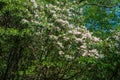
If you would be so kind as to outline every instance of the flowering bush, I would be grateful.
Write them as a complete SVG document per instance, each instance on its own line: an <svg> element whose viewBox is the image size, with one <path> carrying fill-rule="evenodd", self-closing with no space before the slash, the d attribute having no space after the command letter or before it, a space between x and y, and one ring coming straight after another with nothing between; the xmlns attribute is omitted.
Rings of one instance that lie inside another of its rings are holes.
<svg viewBox="0 0 120 80"><path fill-rule="evenodd" d="M71 80L76 79L74 80L92 79L94 75L91 76L91 74L96 74L97 71L101 67L102 63L102 59L105 59L107 49L104 49L109 46L110 46L108 51L114 47L118 47L116 48L119 49L117 42L119 42L119 33L116 33L116 35L110 38L108 38L108 40L103 41L99 38L93 36L93 33L86 29L86 28L83 23L82 23L84 19L82 15L82 8L83 4L78 4L78 2L74 0L73 1L61 0L55 1L57 0L38 0L40 1L35 0L25 1L21 0L16 0L13 5L12 1L6 2L8 1L3 1L8 3L7 4L7 9L6 7L2 9L0 17L1 18L0 22L0 26L2 26L0 29L0 40L2 47L0 47L0 52L2 53L2 57L0 57L0 63L1 61L4 66L0 66L0 67L2 71L0 74L0 78L5 80L8 79L19 80L17 79L31 80L35 79L36 80ZM6 18L6 14L7 10L9 12L10 10L9 17L12 19ZM110 44L112 39L116 38L115 44ZM4 20L8 20L7 24L3 24ZM18 6L17 1L19 2L19 6L15 7L16 4ZM95 70L96 72L92 73L92 70ZM16 10L21 10L19 11L16 14ZM107 47L107 42L108 41L109 45ZM98 76L93 78L98 79ZM10 6L14 6L9 9ZM24 13L26 13L25 15L24 17ZM100 58L100 62L98 61ZM100 63L100 65L98 64L96 63ZM6 28L3 27L5 26Z"/></svg>
<svg viewBox="0 0 120 80"><path fill-rule="evenodd" d="M36 28L36 32L34 32L34 38L31 48L33 49L33 53L35 58L35 63L33 64L37 64L37 68L34 70L38 72L36 75L35 78L37 79L41 78L45 79L68 79L73 75L82 71L80 69L78 72L78 67L80 67L80 64L84 64L80 62L80 59L82 56L87 57L96 58L100 58L100 55L98 50L94 47L90 47L91 43L92 44L96 45L103 41L101 39L94 36L91 34L93 33L88 30L87 30L85 26L78 23L77 25L73 22L72 21L76 20L75 16L77 16L78 15L71 11L72 8L73 10L75 5L73 3L57 2L55 3L57 4L50 4L52 3L42 5L44 4L38 5L38 8L40 8L35 10L35 11L38 16L36 17L33 23L37 26ZM82 16L78 19L82 21ZM77 76L80 76L80 74L77 74ZM42 72L39 73L39 70L40 71ZM80 13L82 12L81 10Z"/></svg>

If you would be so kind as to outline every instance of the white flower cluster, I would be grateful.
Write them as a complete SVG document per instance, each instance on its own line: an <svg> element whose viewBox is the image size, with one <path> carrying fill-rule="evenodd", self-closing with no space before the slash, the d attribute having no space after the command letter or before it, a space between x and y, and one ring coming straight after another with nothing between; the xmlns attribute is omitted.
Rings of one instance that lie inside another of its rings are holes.
<svg viewBox="0 0 120 80"><path fill-rule="evenodd" d="M22 19L22 22L26 23L30 22L28 20L24 19Z"/></svg>
<svg viewBox="0 0 120 80"><path fill-rule="evenodd" d="M55 40L60 48L64 49L64 48L69 46L67 45L71 45L71 47L73 42L75 43L73 44L78 44L77 49L77 50L81 52L82 53L76 53L74 54L79 54L83 56L89 56L99 58L100 55L99 54L98 50L96 49L89 50L87 46L89 44L97 44L97 43L102 41L101 39L91 35L93 34L84 27L76 27L75 29L75 25L73 28L69 27L70 24L66 21L61 20L58 22L62 22L62 24L68 24L63 26L67 28L67 31L62 34L62 33L57 36L55 35L50 35L50 38ZM74 56L72 56L68 54L65 55L65 51L59 51L59 54L62 55L64 54L65 57L69 59L74 59ZM66 45L63 44L66 43L70 43ZM59 29L60 28L62 27L58 25ZM59 31L58 31L59 33L61 32Z"/></svg>
<svg viewBox="0 0 120 80"><path fill-rule="evenodd" d="M120 41L120 32L116 32L116 33L113 37L116 41Z"/></svg>
<svg viewBox="0 0 120 80"><path fill-rule="evenodd" d="M30 0L31 4L32 2L32 7L36 8L33 10L34 14L30 13L28 15L33 17L33 16L35 17L28 20L26 19L25 18L21 20L21 22L26 23L30 23L31 22L37 24L41 23L34 18L37 18L39 16L38 13L37 7L38 7L36 0ZM28 10L28 9L27 8L27 10ZM31 11L30 10L30 12L31 12Z"/></svg>
<svg viewBox="0 0 120 80"><path fill-rule="evenodd" d="M66 26L64 25L68 26L69 24L69 22L65 20L59 19L58 19L55 21L59 23L63 25L61 26Z"/></svg>
<svg viewBox="0 0 120 80"><path fill-rule="evenodd" d="M84 56L95 56L96 58L100 56L99 55L97 49L95 49L89 50L87 46L89 44L95 44L102 41L101 39L91 35L93 34L90 32L85 28L78 28L73 31L73 35L75 35L75 40L78 44L81 43L80 47L77 49L85 51L81 54Z"/></svg>
<svg viewBox="0 0 120 80"><path fill-rule="evenodd" d="M37 4L35 0L31 0L31 2L32 2L34 7L37 8L38 5Z"/></svg>
<svg viewBox="0 0 120 80"><path fill-rule="evenodd" d="M113 34L114 35L109 37L105 40L108 41L110 43L109 46L109 47L113 47L116 48L116 53L119 54L120 54L120 31L113 30L111 31Z"/></svg>
<svg viewBox="0 0 120 80"><path fill-rule="evenodd" d="M67 6L68 7L64 6L62 2L58 2L60 3L58 5L48 4L45 5L42 11L39 11L40 16L44 19L43 24L45 20L46 21L48 26L52 29L49 29L52 31L48 36L51 40L52 41L57 44L52 44L55 45L57 51L58 48L58 54L61 56L63 56L68 59L74 59L76 54L77 54L81 56L89 56L98 58L99 57L99 53L97 49L93 49L89 50L88 45L89 44L96 44L102 41L102 40L94 36L92 36L92 33L88 30L87 30L85 26L81 26L75 27L77 26L70 22L70 20L74 19L69 15L73 15L75 13L69 10L73 9L71 4L70 4ZM32 1L35 6L36 4L35 0L31 0L31 3ZM68 53L69 49L74 50L74 52L69 52ZM81 8L79 12L82 13L82 9ZM35 7L37 7L36 5ZM77 57L79 57L78 55ZM48 15L50 16L47 16ZM42 20L41 21L42 23Z"/></svg>

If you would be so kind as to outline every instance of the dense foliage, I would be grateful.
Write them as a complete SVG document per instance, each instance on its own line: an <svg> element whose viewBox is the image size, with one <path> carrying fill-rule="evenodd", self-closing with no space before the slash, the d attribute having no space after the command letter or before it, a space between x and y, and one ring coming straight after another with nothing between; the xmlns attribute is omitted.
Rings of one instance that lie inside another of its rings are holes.
<svg viewBox="0 0 120 80"><path fill-rule="evenodd" d="M106 37L111 36L111 31L110 33L111 28L113 30L117 28L119 28L120 19L119 16L119 9L118 11L119 7L119 3L117 3L117 0L113 1L115 2L109 1L105 1L105 2L103 1L105 0L94 3L91 3L91 5L89 4L85 5L84 8L83 13L85 14L82 14L86 17L85 18L84 20L87 28L94 33L94 35L101 37L103 39L108 38ZM90 13L87 13L91 11L94 11Z"/></svg>
<svg viewBox="0 0 120 80"><path fill-rule="evenodd" d="M97 14L106 16L100 11L101 7L110 7L117 4L117 0L116 1L108 0L112 3L110 4L104 0L97 0L93 1L89 0L24 0L0 0L0 79L3 80L119 80L120 78L120 38L119 25L117 30L111 30L104 22L102 17L94 15ZM94 29L90 29L90 32L85 26L86 20L91 18L100 22L100 23L104 29L109 28L110 32L110 36L105 36L104 40L101 36L106 33L100 34L99 30L98 32L94 32ZM87 5L93 5L87 9L83 8ZM87 16L83 15L85 10L90 12L87 12ZM111 17L105 17L107 21Z"/></svg>

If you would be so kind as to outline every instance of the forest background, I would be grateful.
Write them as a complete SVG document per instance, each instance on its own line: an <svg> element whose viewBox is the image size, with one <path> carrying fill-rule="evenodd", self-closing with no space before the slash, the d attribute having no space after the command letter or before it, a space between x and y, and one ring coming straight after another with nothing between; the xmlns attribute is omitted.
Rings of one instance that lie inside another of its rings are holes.
<svg viewBox="0 0 120 80"><path fill-rule="evenodd" d="M0 0L0 79L3 80L119 80L120 78L120 19L120 0Z"/></svg>

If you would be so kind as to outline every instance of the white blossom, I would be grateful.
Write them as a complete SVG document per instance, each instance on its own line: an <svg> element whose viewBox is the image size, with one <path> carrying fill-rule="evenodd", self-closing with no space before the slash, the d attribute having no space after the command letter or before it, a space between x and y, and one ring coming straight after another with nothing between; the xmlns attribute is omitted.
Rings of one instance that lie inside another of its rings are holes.
<svg viewBox="0 0 120 80"><path fill-rule="evenodd" d="M58 37L54 35L50 35L50 38L53 39L57 40L58 38Z"/></svg>
<svg viewBox="0 0 120 80"><path fill-rule="evenodd" d="M63 55L65 53L63 51L59 51L59 55Z"/></svg>
<svg viewBox="0 0 120 80"><path fill-rule="evenodd" d="M31 0L32 3L33 1L33 3L37 1L33 0Z"/></svg>
<svg viewBox="0 0 120 80"><path fill-rule="evenodd" d="M80 8L80 13L84 12L83 11L83 8Z"/></svg>
<svg viewBox="0 0 120 80"><path fill-rule="evenodd" d="M95 37L93 39L94 42L99 42L101 40L99 38Z"/></svg>
<svg viewBox="0 0 120 80"><path fill-rule="evenodd" d="M53 14L53 17L57 18L57 15L55 14Z"/></svg>
<svg viewBox="0 0 120 80"><path fill-rule="evenodd" d="M75 36L75 40L78 41L82 42L82 39L80 38L76 38Z"/></svg>
<svg viewBox="0 0 120 80"><path fill-rule="evenodd" d="M88 53L88 51L84 51L84 54L83 52L82 56L86 56Z"/></svg>
<svg viewBox="0 0 120 80"><path fill-rule="evenodd" d="M50 13L55 13L55 11L54 10L50 10Z"/></svg>
<svg viewBox="0 0 120 80"><path fill-rule="evenodd" d="M86 49L88 47L85 45L80 46L81 49Z"/></svg>
<svg viewBox="0 0 120 80"><path fill-rule="evenodd" d="M69 33L73 33L70 29L68 32Z"/></svg>
<svg viewBox="0 0 120 80"><path fill-rule="evenodd" d="M56 20L56 21L62 24L70 25L69 24L69 22L65 20L59 19Z"/></svg>
<svg viewBox="0 0 120 80"><path fill-rule="evenodd" d="M116 41L120 40L120 38L116 35L113 36L113 37Z"/></svg>
<svg viewBox="0 0 120 80"><path fill-rule="evenodd" d="M78 35L82 33L76 30L75 31L74 29L73 34Z"/></svg>
<svg viewBox="0 0 120 80"><path fill-rule="evenodd" d="M98 52L97 49L93 49L88 51L90 52L88 53L93 53L97 55Z"/></svg>
<svg viewBox="0 0 120 80"><path fill-rule="evenodd" d="M61 48L65 48L64 47L62 43L58 41L57 43Z"/></svg>
<svg viewBox="0 0 120 80"><path fill-rule="evenodd" d="M67 41L71 39L68 37L63 37L65 41Z"/></svg>
<svg viewBox="0 0 120 80"><path fill-rule="evenodd" d="M31 0L31 2L32 2L34 7L37 8L38 5L37 4L35 0Z"/></svg>
<svg viewBox="0 0 120 80"><path fill-rule="evenodd" d="M29 21L25 19L22 19L22 22L28 23Z"/></svg>
<svg viewBox="0 0 120 80"><path fill-rule="evenodd" d="M74 57L70 55L66 55L64 56L68 59L73 59Z"/></svg>

